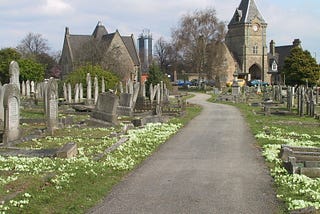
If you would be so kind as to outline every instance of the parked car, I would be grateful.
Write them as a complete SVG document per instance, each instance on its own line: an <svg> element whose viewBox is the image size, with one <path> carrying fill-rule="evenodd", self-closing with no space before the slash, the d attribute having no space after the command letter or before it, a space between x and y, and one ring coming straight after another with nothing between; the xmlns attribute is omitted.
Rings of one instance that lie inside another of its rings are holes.
<svg viewBox="0 0 320 214"><path fill-rule="evenodd" d="M238 79L238 81L237 81L239 86L242 87L246 84L246 81L243 79ZM226 83L227 88L228 87L231 87L233 83L233 80Z"/></svg>
<svg viewBox="0 0 320 214"><path fill-rule="evenodd" d="M250 86L259 86L257 85L265 86L269 86L269 83L267 82L262 81L258 79L255 79L248 82L249 87Z"/></svg>
<svg viewBox="0 0 320 214"><path fill-rule="evenodd" d="M177 80L176 84L180 87L187 86L188 87L192 85L193 84L189 81L185 80Z"/></svg>

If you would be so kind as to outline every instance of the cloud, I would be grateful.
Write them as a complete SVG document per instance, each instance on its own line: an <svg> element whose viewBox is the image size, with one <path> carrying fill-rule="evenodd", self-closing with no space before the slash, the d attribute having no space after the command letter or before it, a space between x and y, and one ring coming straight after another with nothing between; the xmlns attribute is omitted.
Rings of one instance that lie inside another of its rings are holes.
<svg viewBox="0 0 320 214"><path fill-rule="evenodd" d="M46 0L46 1L45 5L41 6L41 8L40 8L43 13L47 15L60 15L73 10L73 9L70 4L67 3L62 0Z"/></svg>

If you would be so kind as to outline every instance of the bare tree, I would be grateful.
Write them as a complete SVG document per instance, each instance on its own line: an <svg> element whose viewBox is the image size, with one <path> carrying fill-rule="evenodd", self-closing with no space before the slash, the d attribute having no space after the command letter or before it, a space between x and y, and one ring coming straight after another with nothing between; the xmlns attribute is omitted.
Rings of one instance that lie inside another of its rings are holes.
<svg viewBox="0 0 320 214"><path fill-rule="evenodd" d="M188 68L198 73L199 79L202 73L209 73L205 69L206 67L208 54L209 48L209 44L218 41L223 41L225 37L226 32L226 28L224 23L218 20L215 9L211 8L208 8L203 10L197 10L192 14L184 15L181 19L178 27L172 31L172 36L173 42L175 47L177 47L177 52Z"/></svg>
<svg viewBox="0 0 320 214"><path fill-rule="evenodd" d="M165 41L163 37L160 37L157 41L155 45L155 56L158 62L159 66L161 70L161 71L165 71L167 67L170 63L169 62L169 57L170 45L169 43Z"/></svg>
<svg viewBox="0 0 320 214"><path fill-rule="evenodd" d="M48 45L48 41L40 34L36 33L28 33L24 39L22 39L20 43L17 47L18 50L23 56L27 57L39 55L43 53L47 53L50 49Z"/></svg>

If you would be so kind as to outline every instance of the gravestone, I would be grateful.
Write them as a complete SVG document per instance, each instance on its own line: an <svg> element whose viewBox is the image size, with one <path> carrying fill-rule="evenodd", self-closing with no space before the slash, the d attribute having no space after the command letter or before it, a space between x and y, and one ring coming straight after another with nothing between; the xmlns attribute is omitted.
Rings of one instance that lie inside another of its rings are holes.
<svg viewBox="0 0 320 214"><path fill-rule="evenodd" d="M3 141L4 145L8 145L11 142L19 139L21 135L20 122L20 91L16 84L7 84L3 86L4 94L3 98L4 116L4 128Z"/></svg>
<svg viewBox="0 0 320 214"><path fill-rule="evenodd" d="M30 86L30 82L28 79L26 82L26 97L29 98L30 98L30 93L31 91Z"/></svg>
<svg viewBox="0 0 320 214"><path fill-rule="evenodd" d="M122 82L120 80L119 85L119 89L120 93L124 93L123 86ZM128 93L127 91L126 93Z"/></svg>
<svg viewBox="0 0 320 214"><path fill-rule="evenodd" d="M104 93L105 91L105 82L104 77L102 77L101 84L101 92Z"/></svg>
<svg viewBox="0 0 320 214"><path fill-rule="evenodd" d="M91 116L96 119L104 121L115 124L118 124L117 115L117 107L119 104L119 99L117 95L109 92L104 92L106 93L101 93L99 94L97 102Z"/></svg>
<svg viewBox="0 0 320 214"><path fill-rule="evenodd" d="M133 112L133 98L132 100L133 95L129 93L121 93L120 96L119 102L119 106L117 108L117 113L122 116L132 116Z"/></svg>
<svg viewBox="0 0 320 214"><path fill-rule="evenodd" d="M72 91L71 84L69 83L67 84L68 94L68 103L72 103Z"/></svg>
<svg viewBox="0 0 320 214"><path fill-rule="evenodd" d="M64 100L67 101L68 99L68 93L66 84L64 81L63 86L63 90Z"/></svg>
<svg viewBox="0 0 320 214"><path fill-rule="evenodd" d="M31 88L30 90L32 91L30 91L32 95L33 94L35 93L35 82L33 81L32 80L30 84Z"/></svg>
<svg viewBox="0 0 320 214"><path fill-rule="evenodd" d="M84 98L83 95L83 85L81 82L79 85L79 92L80 102L82 102Z"/></svg>
<svg viewBox="0 0 320 214"><path fill-rule="evenodd" d="M75 88L75 94L74 101L75 103L79 103L79 96L80 98L79 93L79 85L80 84L76 83Z"/></svg>
<svg viewBox="0 0 320 214"><path fill-rule="evenodd" d="M9 66L10 83L13 84L15 84L18 88L20 92L20 84L19 79L20 71L18 63L15 61L11 61L10 65Z"/></svg>
<svg viewBox="0 0 320 214"><path fill-rule="evenodd" d="M21 89L22 93L21 91L23 97L27 96L26 95L26 86L25 81L22 81L21 85Z"/></svg>
<svg viewBox="0 0 320 214"><path fill-rule="evenodd" d="M47 128L48 132L52 135L54 131L54 130L58 129L58 85L57 81L53 78L50 78L47 85L46 98L47 96L46 103L47 101L46 108L47 108L46 112L47 112L46 116Z"/></svg>
<svg viewBox="0 0 320 214"><path fill-rule="evenodd" d="M4 109L3 104L4 90L4 86L0 86L0 129L3 130L4 120Z"/></svg>
<svg viewBox="0 0 320 214"><path fill-rule="evenodd" d="M94 104L96 104L98 99L99 91L98 79L97 76L95 76L94 81Z"/></svg>
<svg viewBox="0 0 320 214"><path fill-rule="evenodd" d="M91 92L92 88L91 77L90 73L87 73L86 81L87 85L87 104L90 105L92 100L91 101L92 97L92 90Z"/></svg>

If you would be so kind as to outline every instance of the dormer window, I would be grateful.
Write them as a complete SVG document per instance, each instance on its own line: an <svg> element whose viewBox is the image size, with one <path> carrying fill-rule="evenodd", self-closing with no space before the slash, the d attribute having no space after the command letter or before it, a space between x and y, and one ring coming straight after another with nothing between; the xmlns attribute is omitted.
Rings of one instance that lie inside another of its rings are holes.
<svg viewBox="0 0 320 214"><path fill-rule="evenodd" d="M279 69L277 69L277 64L275 60L274 60L272 64L272 67L271 68L273 72L275 72Z"/></svg>
<svg viewBox="0 0 320 214"><path fill-rule="evenodd" d="M235 20L238 22L240 22L242 17L242 10L237 9L235 15Z"/></svg>

